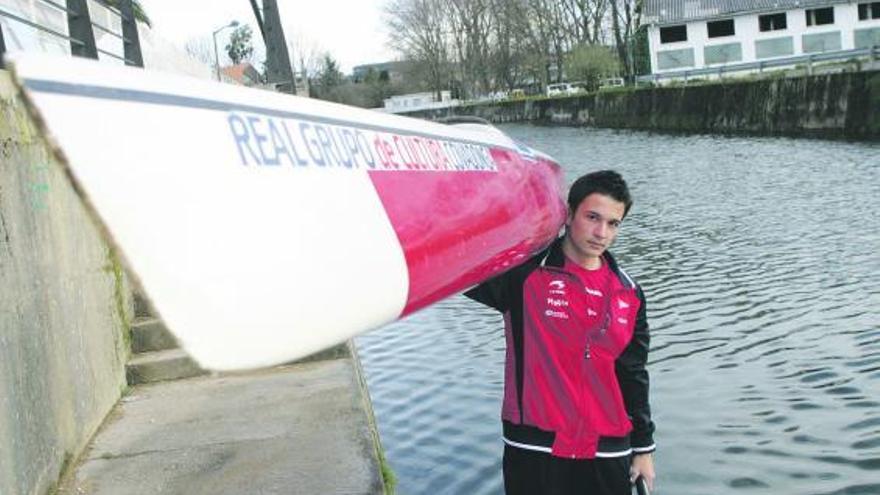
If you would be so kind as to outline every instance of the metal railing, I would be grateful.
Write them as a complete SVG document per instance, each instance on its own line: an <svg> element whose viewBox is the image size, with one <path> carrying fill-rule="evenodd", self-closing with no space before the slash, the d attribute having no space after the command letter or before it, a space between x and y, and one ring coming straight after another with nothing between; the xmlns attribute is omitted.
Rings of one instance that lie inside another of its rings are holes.
<svg viewBox="0 0 880 495"><path fill-rule="evenodd" d="M52 0L34 0L34 1L64 14L67 22L67 32L63 32L3 8L0 8L0 19L26 26L39 32L69 43L71 55L88 58L99 59L99 54L116 59L130 66L143 67L143 61L138 33L131 0L118 0L119 9L102 0L93 0L121 20L121 32L117 32L93 20L89 13L88 0L66 0L65 5ZM122 44L122 55L98 47L96 43L95 29L118 39ZM0 69L3 69L3 56L9 48L0 22Z"/></svg>
<svg viewBox="0 0 880 495"><path fill-rule="evenodd" d="M812 64L820 62L839 61L862 58L869 58L873 60L880 60L880 46L876 45L870 47L855 49L810 54L744 63L720 65L712 67L674 71L638 76L636 82L658 82L665 79L682 79L686 81L691 77L710 76L720 76L736 72L756 71L761 72L765 69L803 64L807 64L808 70L812 68Z"/></svg>

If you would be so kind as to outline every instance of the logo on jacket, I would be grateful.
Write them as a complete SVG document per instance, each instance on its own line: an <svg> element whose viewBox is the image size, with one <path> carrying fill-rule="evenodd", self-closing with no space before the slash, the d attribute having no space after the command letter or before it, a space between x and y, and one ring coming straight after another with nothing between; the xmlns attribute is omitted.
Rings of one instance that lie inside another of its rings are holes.
<svg viewBox="0 0 880 495"><path fill-rule="evenodd" d="M630 307L630 304L627 303L621 299L617 301L620 309L625 309Z"/></svg>
<svg viewBox="0 0 880 495"><path fill-rule="evenodd" d="M549 309L547 309L544 314L547 316L552 318L567 319L569 318L569 316L566 312L562 311L557 311Z"/></svg>
<svg viewBox="0 0 880 495"><path fill-rule="evenodd" d="M602 297L603 293L599 290L595 290L588 287L585 287L586 292L590 295L594 296L595 297Z"/></svg>
<svg viewBox="0 0 880 495"><path fill-rule="evenodd" d="M569 319L569 315L566 310L571 305L567 298L566 290L566 284L565 280L555 279L548 282L548 293L550 294L545 300L547 307L544 312L544 315L551 318L564 319Z"/></svg>
<svg viewBox="0 0 880 495"><path fill-rule="evenodd" d="M548 293L556 295L566 295L565 289L567 284L562 280L552 280L548 285Z"/></svg>

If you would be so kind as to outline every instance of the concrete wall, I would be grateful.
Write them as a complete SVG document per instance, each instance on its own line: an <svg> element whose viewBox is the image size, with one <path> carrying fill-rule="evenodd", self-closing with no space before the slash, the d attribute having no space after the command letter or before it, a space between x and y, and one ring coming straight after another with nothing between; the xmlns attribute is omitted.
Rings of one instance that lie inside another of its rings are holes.
<svg viewBox="0 0 880 495"><path fill-rule="evenodd" d="M880 71L820 75L794 78L770 78L759 80L730 80L720 83L674 87L665 87L606 91L579 97L510 101L462 106L405 114L410 116L433 119L450 115L476 115L497 123L526 121L535 123L683 132L734 133L876 140L880 139Z"/></svg>
<svg viewBox="0 0 880 495"><path fill-rule="evenodd" d="M78 456L125 388L124 365L129 351L127 328L132 306L125 278L57 162L53 159L42 136L36 130L20 100L12 90L8 73L0 70L0 495L44 494L52 490L65 466Z"/></svg>

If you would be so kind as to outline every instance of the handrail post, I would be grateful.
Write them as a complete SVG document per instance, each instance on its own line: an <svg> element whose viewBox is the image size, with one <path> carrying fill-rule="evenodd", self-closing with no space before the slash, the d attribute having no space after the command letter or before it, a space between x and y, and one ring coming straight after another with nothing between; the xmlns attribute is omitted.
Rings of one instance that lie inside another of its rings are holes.
<svg viewBox="0 0 880 495"><path fill-rule="evenodd" d="M132 0L121 0L119 4L122 21L122 28L124 51L124 56L126 65L140 67L144 67L144 65L139 38L137 23L134 14L132 4Z"/></svg>
<svg viewBox="0 0 880 495"><path fill-rule="evenodd" d="M71 42L71 51L72 55L87 58L98 59L98 54L94 34L88 9L87 0L66 0L68 27L70 37L76 39L82 43L82 46Z"/></svg>
<svg viewBox="0 0 880 495"><path fill-rule="evenodd" d="M4 69L4 57L6 50L3 34L2 24L0 24L0 69Z"/></svg>
<svg viewBox="0 0 880 495"><path fill-rule="evenodd" d="M274 84L277 91L290 94L296 94L296 82L295 75L292 69L288 50L281 22L276 0L263 0L263 19L258 18L263 30L263 37L266 49L267 83Z"/></svg>

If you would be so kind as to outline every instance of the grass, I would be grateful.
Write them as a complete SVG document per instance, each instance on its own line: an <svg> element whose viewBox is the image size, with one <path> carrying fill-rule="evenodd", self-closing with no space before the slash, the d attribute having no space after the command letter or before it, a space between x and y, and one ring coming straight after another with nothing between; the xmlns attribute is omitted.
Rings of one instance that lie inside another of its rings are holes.
<svg viewBox="0 0 880 495"><path fill-rule="evenodd" d="M394 495L396 491L397 481L396 475L390 465L385 458L384 451L380 448L378 453L381 473L386 495Z"/></svg>

